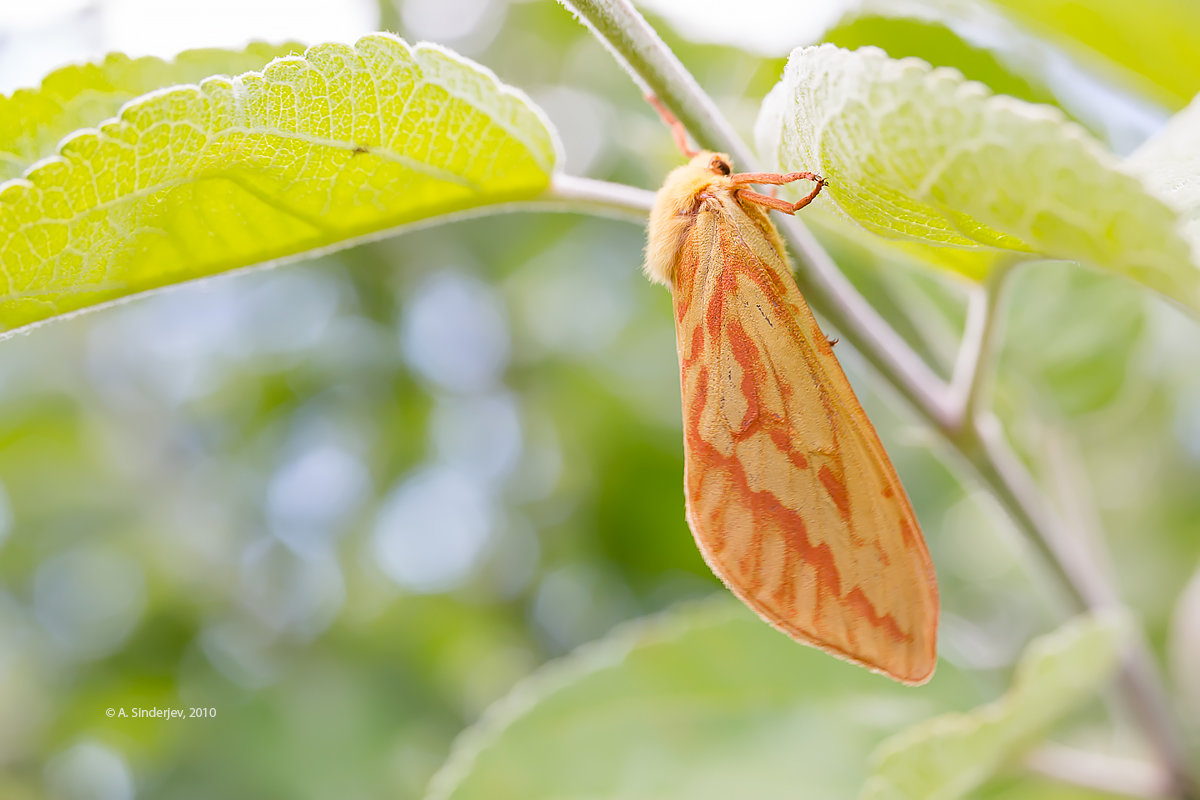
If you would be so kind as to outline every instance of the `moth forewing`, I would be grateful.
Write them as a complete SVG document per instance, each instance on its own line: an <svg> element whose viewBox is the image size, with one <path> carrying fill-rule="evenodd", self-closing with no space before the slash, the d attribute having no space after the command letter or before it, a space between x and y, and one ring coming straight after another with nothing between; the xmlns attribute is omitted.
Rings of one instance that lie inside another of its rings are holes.
<svg viewBox="0 0 1200 800"><path fill-rule="evenodd" d="M763 202L764 196L745 190L746 177L730 173L728 157L703 151L668 176L652 211L646 261L647 276L669 286L673 292L683 403L687 519L707 564L739 598L775 627L796 639L910 684L928 681L936 662L937 591L931 562L910 504L891 463L787 267L779 237L762 206L800 208L815 196L821 184L801 203ZM782 176L752 175L756 182L782 183L811 175L794 173Z"/></svg>

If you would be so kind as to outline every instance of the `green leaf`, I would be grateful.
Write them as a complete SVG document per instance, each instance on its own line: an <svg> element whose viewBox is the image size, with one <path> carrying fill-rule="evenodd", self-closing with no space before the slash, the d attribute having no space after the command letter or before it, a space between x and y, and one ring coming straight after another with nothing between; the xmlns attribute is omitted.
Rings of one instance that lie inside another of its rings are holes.
<svg viewBox="0 0 1200 800"><path fill-rule="evenodd" d="M954 67L970 80L979 81L998 94L1008 95L1028 102L1051 104L1122 154L1146 138L1160 122L1161 109L1127 88L1122 88L1088 70L1060 48L1047 46L1047 42L1004 12L978 0L854 0L842 16L821 39L850 50L870 45L878 46L894 58L917 56L937 67Z"/></svg>
<svg viewBox="0 0 1200 800"><path fill-rule="evenodd" d="M1109 792L1094 788L1067 784L1027 774L990 782L972 795L972 800L1130 800L1131 795L1117 791Z"/></svg>
<svg viewBox="0 0 1200 800"><path fill-rule="evenodd" d="M150 56L132 59L121 53L109 54L102 62L67 66L50 73L38 88L18 90L10 96L0 96L0 181L19 176L37 159L53 153L59 140L72 131L115 115L124 102L152 90L177 84L194 83L213 74L234 74L260 68L275 57L303 52L304 46L293 41L277 45L253 41L242 50L198 49L183 51L170 62Z"/></svg>
<svg viewBox="0 0 1200 800"><path fill-rule="evenodd" d="M1101 69L1173 109L1182 108L1200 91L1200 60L1196 56L1200 49L1200 5L1193 0L1143 0L1134 4L1118 0L1091 0L1085 3L1074 0L993 0L994 4L1007 9L1018 20L1038 32L1054 38Z"/></svg>
<svg viewBox="0 0 1200 800"><path fill-rule="evenodd" d="M1039 67L1044 67L1043 47L985 6L957 0L859 0L823 35L825 41L850 50L870 45L880 47L893 58L919 56L935 66L955 67L968 79L981 82L996 92L1032 102L1060 105L1054 94L1041 80ZM986 45L967 39L966 32L987 31Z"/></svg>
<svg viewBox="0 0 1200 800"><path fill-rule="evenodd" d="M1109 615L1080 618L1030 644L1017 668L1013 686L1005 696L967 714L953 713L927 720L883 742L873 756L874 768L860 797L864 800L954 800L977 788L996 771L1042 739L1053 725L1094 695L1113 675L1118 665L1122 638L1128 626L1123 616Z"/></svg>
<svg viewBox="0 0 1200 800"><path fill-rule="evenodd" d="M543 116L522 94L500 83L488 70L434 45L409 46L388 33L361 38L354 47L327 43L233 79L221 77L150 93L123 106L118 117L67 138L55 156L38 163L23 177L0 185L0 329L11 329L158 287L336 245L422 219L489 204L531 198L546 189L557 157L557 143Z"/></svg>
<svg viewBox="0 0 1200 800"><path fill-rule="evenodd" d="M1151 311L1142 295L1099 274L1059 262L1013 276L1008 288L1004 341L998 354L997 382L993 398L994 409L1006 419L1021 418L1022 409L1038 408L1045 419L1078 419L1112 406L1130 391L1130 384L1144 355Z"/></svg>
<svg viewBox="0 0 1200 800"><path fill-rule="evenodd" d="M1175 115L1164 129L1141 146L1129 159L1127 168L1140 175L1145 183L1169 205L1178 212L1183 221L1185 234L1196 248L1200 249L1200 95L1187 108Z"/></svg>
<svg viewBox="0 0 1200 800"><path fill-rule="evenodd" d="M533 675L460 737L450 758L430 786L429 800L524 800L619 797L623 800L727 800L732 797L796 797L832 798L852 796L861 786L871 748L894 730L948 708L962 708L979 700L964 675L943 662L930 684L915 690L798 644L770 628L740 604L723 596L629 625Z"/></svg>
<svg viewBox="0 0 1200 800"><path fill-rule="evenodd" d="M1122 171L1119 160L1055 109L995 95L951 69L934 69L918 59L891 60L876 47L850 51L824 45L794 51L781 81L765 100L755 131L764 160L782 170L815 170L831 181L813 207L815 214L851 221L906 250L974 278L984 275L997 258L1061 259L1081 261L1126 276L1194 310L1200 309L1200 260L1181 232L1179 216L1133 176Z"/></svg>

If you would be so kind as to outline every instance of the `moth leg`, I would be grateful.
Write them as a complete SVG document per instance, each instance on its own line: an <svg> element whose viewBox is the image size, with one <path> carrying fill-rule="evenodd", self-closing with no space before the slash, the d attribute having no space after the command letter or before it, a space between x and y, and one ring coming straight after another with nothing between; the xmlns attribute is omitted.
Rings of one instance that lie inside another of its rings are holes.
<svg viewBox="0 0 1200 800"><path fill-rule="evenodd" d="M764 195L749 189L741 189L737 191L740 197L768 208L776 209L792 215L811 202L826 185L825 178L810 172L780 173L739 173L729 177L734 186L754 184L766 184L774 187L800 180L813 180L816 185L808 195L793 204L776 198L774 188L771 195Z"/></svg>
<svg viewBox="0 0 1200 800"><path fill-rule="evenodd" d="M778 185L788 184L800 180L809 180L823 186L828 182L822 177L812 172L794 172L790 173L739 173L728 176L734 186L749 184Z"/></svg>
<svg viewBox="0 0 1200 800"><path fill-rule="evenodd" d="M690 159L697 155L699 151L691 149L688 143L686 130L683 125L662 103L654 94L647 94L644 99L656 110L660 117L671 130L675 143L684 156Z"/></svg>
<svg viewBox="0 0 1200 800"><path fill-rule="evenodd" d="M737 196L742 199L771 209L775 209L788 214L793 214L810 203L819 193L824 183L818 183L814 189L805 197L794 203L788 202L779 198L763 194L747 189L737 190Z"/></svg>

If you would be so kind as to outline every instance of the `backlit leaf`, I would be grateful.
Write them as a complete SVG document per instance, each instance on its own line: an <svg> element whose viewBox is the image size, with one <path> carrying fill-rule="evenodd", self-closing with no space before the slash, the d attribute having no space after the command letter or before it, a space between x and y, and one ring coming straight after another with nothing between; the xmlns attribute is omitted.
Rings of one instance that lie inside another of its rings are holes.
<svg viewBox="0 0 1200 800"><path fill-rule="evenodd" d="M39 162L22 177L0 185L0 329L8 330L161 286L348 243L414 221L488 204L531 198L547 187L557 156L556 141L539 111L521 94L499 83L488 70L434 45L409 46L392 35L374 33L352 47L326 43L237 78L217 77L150 93L123 106L118 117L67 137L56 155Z"/></svg>
<svg viewBox="0 0 1200 800"><path fill-rule="evenodd" d="M1200 248L1200 96L1187 107L1174 116L1163 130L1142 145L1129 159L1128 168L1138 174L1164 201L1178 212L1183 221L1185 233L1195 247Z"/></svg>
<svg viewBox="0 0 1200 800"><path fill-rule="evenodd" d="M1040 66L1044 70L1044 46L1020 31L986 6L964 0L858 0L825 34L823 40L850 50L871 45L881 48L894 58L918 56L937 66L949 66L959 70L969 79L983 83L996 92L1032 102L1057 104L1057 97L1042 83ZM978 42L968 37L967 33L987 32Z"/></svg>
<svg viewBox="0 0 1200 800"><path fill-rule="evenodd" d="M794 51L780 83L765 100L757 125L758 147L768 166L784 170L813 170L831 181L814 206L947 268L980 278L998 258L1057 259L1076 260L1126 276L1194 310L1200 309L1200 270L1195 250L1182 234L1180 216L1080 127L1065 120L1058 110L994 94L951 69L934 69L918 59L892 60L876 47L849 51L826 45Z"/></svg>
<svg viewBox="0 0 1200 800"><path fill-rule="evenodd" d="M52 154L62 136L116 114L123 103L149 91L178 84L193 83L216 74L238 74L251 69L260 69L275 57L303 52L304 46L293 42L276 45L255 41L241 50L195 49L182 52L170 61L150 56L133 59L121 53L111 53L98 63L65 66L47 75L38 88L18 90L10 96L0 96L0 180L17 177L37 159Z"/></svg>

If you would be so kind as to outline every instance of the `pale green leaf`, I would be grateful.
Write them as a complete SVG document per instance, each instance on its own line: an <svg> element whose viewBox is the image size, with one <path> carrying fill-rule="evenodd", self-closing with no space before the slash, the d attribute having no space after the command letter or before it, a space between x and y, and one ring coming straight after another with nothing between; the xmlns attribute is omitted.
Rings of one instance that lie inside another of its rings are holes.
<svg viewBox="0 0 1200 800"><path fill-rule="evenodd" d="M1022 408L1040 407L1044 413L1055 410L1059 419L1076 419L1109 408L1130 391L1131 382L1137 381L1138 364L1144 356L1151 309L1140 294L1097 273L1059 262L1017 275L1008 288L1004 343L998 355L995 409L1006 418L1016 418Z"/></svg>
<svg viewBox="0 0 1200 800"><path fill-rule="evenodd" d="M1045 66L1045 47L990 9L971 0L857 0L823 35L825 41L850 50L870 45L880 47L893 58L919 56L935 66L955 67L968 78L985 84L995 92L1034 102L1059 105L1057 97L1045 84L1042 77Z"/></svg>
<svg viewBox="0 0 1200 800"><path fill-rule="evenodd" d="M1183 220L1185 233L1195 247L1200 248L1200 95L1188 107L1174 116L1162 131L1142 145L1129 159L1128 168L1141 176L1145 183L1169 205L1177 211Z"/></svg>
<svg viewBox="0 0 1200 800"><path fill-rule="evenodd" d="M1200 89L1200 4L1192 0L1142 0L1136 3L1118 0L991 0L994 4L1007 9L1015 18L1037 32L1053 38L1102 70L1174 109L1184 107Z"/></svg>
<svg viewBox="0 0 1200 800"><path fill-rule="evenodd" d="M951 800L965 796L1002 767L1041 740L1056 723L1091 697L1111 678L1118 666L1122 640L1127 628L1125 618L1116 614L1078 618L1055 632L1031 642L1017 667L1013 686L1002 698L968 713L951 713L922 722L882 743L873 757L874 768L861 794L862 800Z"/></svg>
<svg viewBox="0 0 1200 800"><path fill-rule="evenodd" d="M757 126L757 140L764 160L782 170L813 170L831 181L813 207L815 214L830 212L931 261L978 278L998 257L1049 258L1081 261L1131 278L1194 310L1200 308L1200 260L1181 232L1179 216L1132 175L1122 171L1119 160L1055 109L998 96L952 69L933 69L918 59L892 60L875 47L849 51L826 44L793 52L780 82L765 101Z"/></svg>
<svg viewBox="0 0 1200 800"><path fill-rule="evenodd" d="M199 49L183 51L170 61L148 56L134 59L119 53L111 53L101 62L63 67L47 75L38 88L18 90L10 96L0 96L0 181L19 176L35 161L54 152L59 140L67 134L115 115L123 103L148 91L178 84L194 83L214 74L234 75L252 69L260 69L275 57L303 52L304 46L294 41L277 45L254 41L241 50Z"/></svg>
<svg viewBox="0 0 1200 800"><path fill-rule="evenodd" d="M1130 800L1132 795L1115 790L1110 792L1095 788L1068 784L1027 774L1016 776L1007 776L1002 780L993 781L971 794L971 800Z"/></svg>
<svg viewBox="0 0 1200 800"><path fill-rule="evenodd" d="M1004 12L978 0L853 0L843 15L821 39L850 50L870 45L878 46L894 58L916 56L937 67L954 67L970 80L979 81L995 92L1030 102L1052 104L1123 154L1144 139L1157 123L1162 111L1139 95L1082 66L1061 48L1054 47Z"/></svg>
<svg viewBox="0 0 1200 800"><path fill-rule="evenodd" d="M458 740L450 759L431 784L429 800L542 800L618 798L625 800L715 800L782 797L846 798L860 789L871 749L894 730L935 713L979 702L965 676L943 662L930 684L914 690L796 643L770 628L740 604L724 596L630 625L535 674L494 707Z"/></svg>
<svg viewBox="0 0 1200 800"><path fill-rule="evenodd" d="M409 46L390 34L373 34L352 46L325 43L234 79L220 77L150 93L123 106L118 117L67 138L55 156L37 163L25 176L0 185L0 329L11 329L164 285L338 245L418 220L483 205L534 197L547 187L557 156L557 143L541 113L520 93L499 83L488 70L434 45Z"/></svg>

